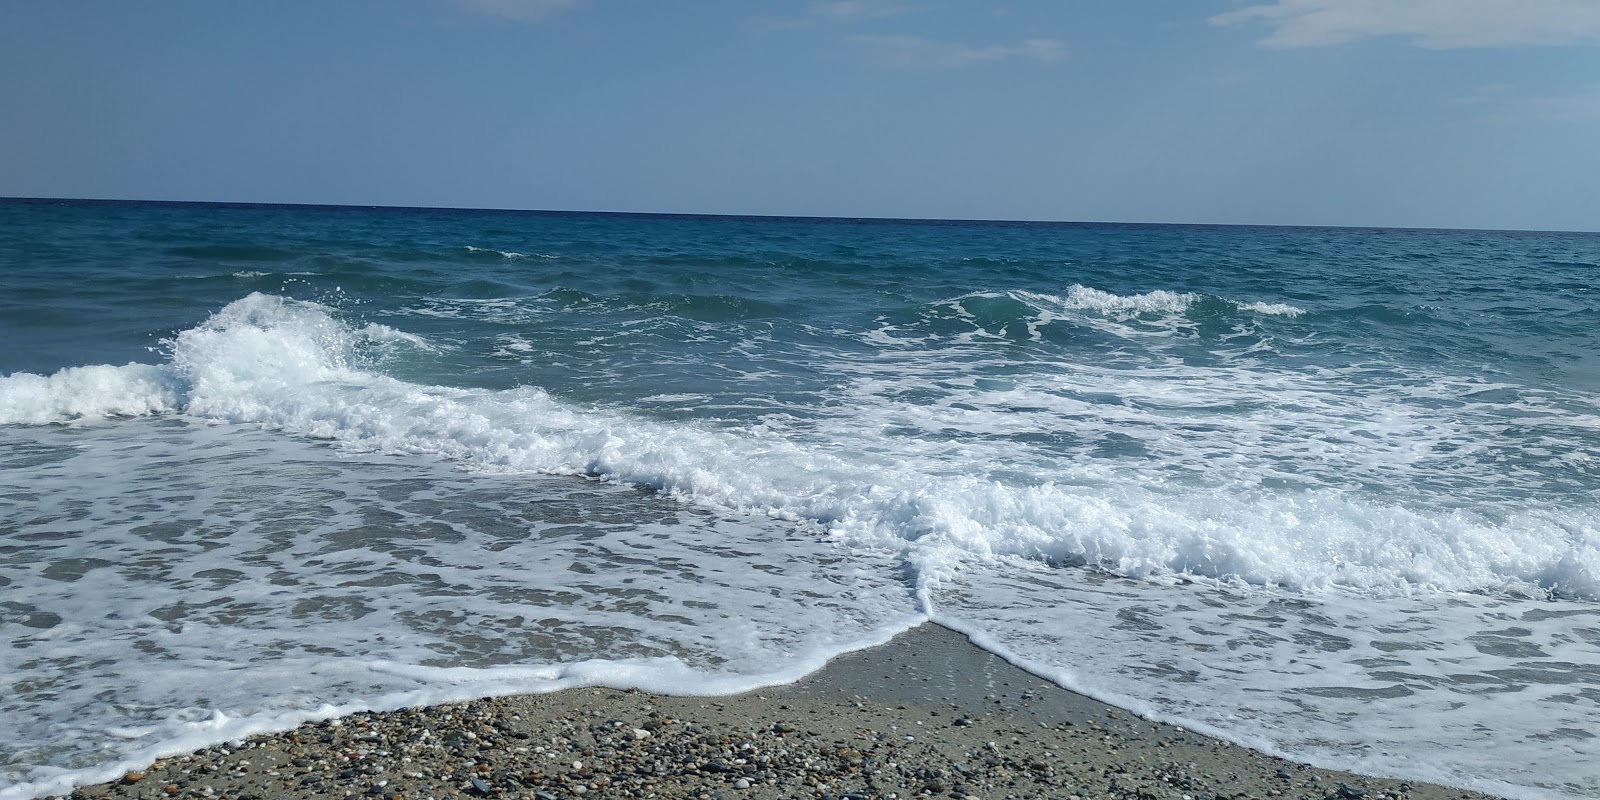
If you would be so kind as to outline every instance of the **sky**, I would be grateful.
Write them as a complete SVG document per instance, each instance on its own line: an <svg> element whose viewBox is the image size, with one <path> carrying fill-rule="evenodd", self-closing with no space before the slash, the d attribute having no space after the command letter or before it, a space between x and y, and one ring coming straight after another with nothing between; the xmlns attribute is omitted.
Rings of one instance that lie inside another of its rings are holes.
<svg viewBox="0 0 1600 800"><path fill-rule="evenodd" d="M100 198L824 216L1600 230L1600 0L794 0L279 0L251 3L208 0L0 0L0 196Z"/></svg>

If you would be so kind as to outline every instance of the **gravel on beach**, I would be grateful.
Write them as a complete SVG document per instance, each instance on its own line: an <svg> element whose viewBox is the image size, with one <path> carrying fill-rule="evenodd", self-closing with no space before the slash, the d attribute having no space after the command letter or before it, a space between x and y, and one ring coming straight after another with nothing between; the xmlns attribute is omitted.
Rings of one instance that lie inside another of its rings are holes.
<svg viewBox="0 0 1600 800"><path fill-rule="evenodd" d="M77 788L72 797L274 800L281 798L484 798L567 800L574 798L695 798L703 800L974 798L1125 798L1129 800L1217 800L1241 798L1311 798L1317 800L1477 800L1491 795L1412 781L1372 778L1305 766L1137 717L1053 686L1003 662L944 628L926 624L884 646L846 655L800 683L728 697L671 697L602 688L506 697L387 712L365 712L165 759L110 783Z"/></svg>

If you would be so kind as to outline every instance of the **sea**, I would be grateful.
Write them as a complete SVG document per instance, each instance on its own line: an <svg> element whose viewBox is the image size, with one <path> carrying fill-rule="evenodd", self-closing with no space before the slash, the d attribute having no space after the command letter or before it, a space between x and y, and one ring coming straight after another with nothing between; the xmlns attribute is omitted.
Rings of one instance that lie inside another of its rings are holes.
<svg viewBox="0 0 1600 800"><path fill-rule="evenodd" d="M1536 798L1600 797L1600 234L1576 233L705 216L38 200L0 200L0 799L22 800L117 776L158 756L361 710L590 685L718 695L796 681L836 657L932 620L1045 679L1146 716L1313 764Z"/></svg>

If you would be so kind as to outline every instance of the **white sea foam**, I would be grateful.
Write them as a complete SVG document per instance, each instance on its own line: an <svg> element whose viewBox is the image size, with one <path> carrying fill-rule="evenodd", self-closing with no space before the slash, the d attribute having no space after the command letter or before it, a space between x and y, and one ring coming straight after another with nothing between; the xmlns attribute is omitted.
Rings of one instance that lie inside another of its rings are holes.
<svg viewBox="0 0 1600 800"><path fill-rule="evenodd" d="M1157 290L1142 294L1122 295L1074 284L1064 295L1022 290L973 292L933 304L922 325L942 319L958 319L972 327L966 332L936 331L903 323L891 324L880 319L881 327L864 335L873 345L900 348L936 341L964 344L1005 339L1019 328L1034 342L1045 338L1045 329L1057 324L1094 329L1122 339L1134 339L1146 342L1192 338L1197 335L1197 322L1189 312L1208 297L1197 293ZM1247 316L1234 320L1233 335L1257 333L1254 317L1272 316L1290 318L1304 315L1304 310L1289 304L1210 298L1212 302L1224 304ZM982 317L972 306L974 301L1012 300L1026 310L1021 317L1011 319Z"/></svg>
<svg viewBox="0 0 1600 800"><path fill-rule="evenodd" d="M503 251L490 248L484 248L468 245L463 248L470 252L491 252L496 253L507 259L518 259L526 257L526 254L512 251Z"/></svg>
<svg viewBox="0 0 1600 800"><path fill-rule="evenodd" d="M1015 292L1014 294L1038 304L1108 315L1142 314L1161 315L1186 313L1202 296L1195 293L1157 290L1142 294L1120 295L1080 285L1072 285L1064 297L1032 292ZM1264 315L1294 317L1304 314L1304 310L1288 304L1257 301L1247 302L1222 298L1222 300L1240 310Z"/></svg>
<svg viewBox="0 0 1600 800"><path fill-rule="evenodd" d="M415 350L430 352L439 352L443 349L433 344L422 337L387 326L375 323L364 326L355 332L357 339L369 343L380 345L388 345L403 344Z"/></svg>
<svg viewBox="0 0 1600 800"><path fill-rule="evenodd" d="M780 523L707 514L629 488L582 480L466 474L436 460L353 455L329 460L324 446L245 426L195 424L180 418L148 418L75 430L57 426L2 430L10 462L0 468L0 508L19 525L50 525L51 537L12 540L8 558L37 568L7 571L1 649L12 691L0 696L0 721L13 736L0 741L0 785L0 799L22 798L111 777L160 755L350 711L596 684L688 693L730 693L798 679L840 652L876 644L925 619L889 554L862 553L842 567L837 546L821 536L790 537Z"/></svg>
<svg viewBox="0 0 1600 800"><path fill-rule="evenodd" d="M1303 315L1304 310L1290 304L1259 302L1235 303L1240 309L1260 314L1277 316L1296 317Z"/></svg>
<svg viewBox="0 0 1600 800"><path fill-rule="evenodd" d="M1148 293L1132 295L1120 295L1080 285L1072 285L1064 298L1052 298L1048 295L1025 293L1036 298L1048 298L1065 308L1076 309L1109 314L1131 313L1142 314L1172 314L1185 312L1200 296L1193 293L1179 293L1163 290L1156 290Z"/></svg>
<svg viewBox="0 0 1600 800"><path fill-rule="evenodd" d="M483 299L475 298L428 298L415 306L398 309L392 313L404 316L429 317L443 319L478 320L502 324L523 324L537 320L547 311L540 306L548 305L549 301L539 298L516 299L502 298Z"/></svg>
<svg viewBox="0 0 1600 800"><path fill-rule="evenodd" d="M554 260L559 258L559 256L539 253L524 253L513 251L506 251L490 248L484 248L468 245L463 248L470 252L491 252L496 253L506 259L511 260L529 258L537 258L547 260Z"/></svg>
<svg viewBox="0 0 1600 800"><path fill-rule="evenodd" d="M850 387L843 411L800 426L729 429L566 405L534 387L492 392L410 384L362 369L357 355L362 341L406 339L384 327L352 329L316 305L253 293L175 338L170 365L81 368L50 376L12 375L0 387L0 420L34 424L89 415L183 412L220 421L261 424L366 451L433 454L480 469L597 476L652 487L692 502L823 524L843 539L882 547L936 540L977 555L1021 555L1093 566L1131 577L1175 575L1316 591L1337 585L1390 595L1426 590L1600 595L1600 522L1593 508L1552 505L1496 511L1450 509L1417 494L1349 495L1342 489L1354 480L1380 484L1435 473L1483 486L1512 468L1495 459L1467 459L1482 429L1461 426L1461 408L1445 416L1408 405L1386 391L1365 395L1297 374L1173 375L1082 369L1068 381L966 391L941 374L918 375L919 362L899 362L887 388L883 370ZM1020 445L1016 437L1044 430L1081 437L1084 457ZM941 381L948 395L935 405L902 401L898 387L917 379ZM1105 446L1135 451L1132 462L1094 457ZM1546 405L1554 421L1594 419ZM1117 404L1087 399L1102 394L1118 396ZM922 430L916 438L884 432Z"/></svg>
<svg viewBox="0 0 1600 800"><path fill-rule="evenodd" d="M0 424L41 424L78 419L158 414L176 411L186 390L181 379L166 365L129 364L121 367L104 365L67 368L47 377L22 372L0 378Z"/></svg>

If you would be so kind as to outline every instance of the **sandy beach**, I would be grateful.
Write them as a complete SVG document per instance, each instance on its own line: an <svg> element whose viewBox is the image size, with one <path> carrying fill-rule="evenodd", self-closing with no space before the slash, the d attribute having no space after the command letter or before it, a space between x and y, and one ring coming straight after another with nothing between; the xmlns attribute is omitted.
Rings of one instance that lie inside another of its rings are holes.
<svg viewBox="0 0 1600 800"><path fill-rule="evenodd" d="M1204 800L1217 798L1472 799L1491 796L1448 787L1317 769L1143 719L1045 682L981 650L953 631L927 623L878 648L847 654L800 683L729 697L671 697L601 688L490 699L385 713L365 713L165 759L112 783L78 788L73 797L133 798L201 797L246 800L341 797L400 798L500 797L545 800L580 797L763 799L776 798L1106 798Z"/></svg>

